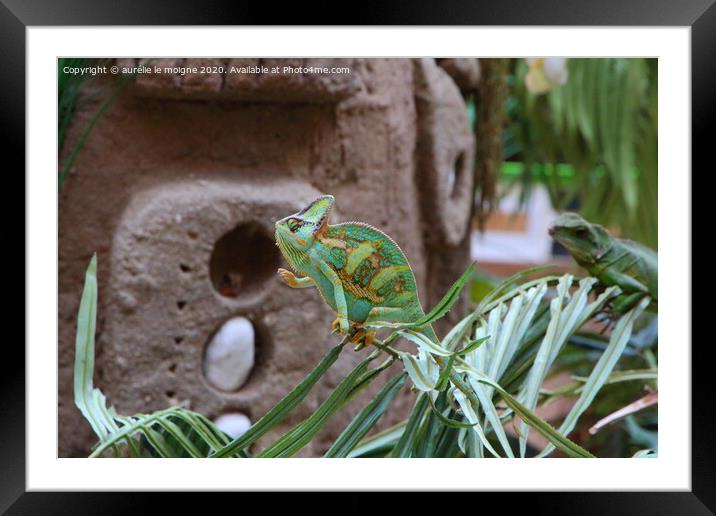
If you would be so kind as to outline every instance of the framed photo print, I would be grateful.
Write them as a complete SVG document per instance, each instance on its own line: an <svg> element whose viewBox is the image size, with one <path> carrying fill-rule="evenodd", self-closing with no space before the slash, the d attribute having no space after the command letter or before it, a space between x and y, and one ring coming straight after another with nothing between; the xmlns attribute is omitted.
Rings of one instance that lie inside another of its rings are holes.
<svg viewBox="0 0 716 516"><path fill-rule="evenodd" d="M362 11L349 27L313 18L307 9L284 26L289 10L266 19L194 3L149 2L130 10L108 3L4 1L0 11L4 79L2 107L11 153L20 157L26 195L26 339L6 382L2 448L5 485L0 507L18 515L53 507L84 515L103 502L122 512L131 510L123 493L83 494L63 491L539 491L524 504L582 514L642 512L708 514L715 509L713 447L704 415L710 411L706 350L691 338L691 169L712 132L716 9L710 1L544 5L509 2Z"/></svg>

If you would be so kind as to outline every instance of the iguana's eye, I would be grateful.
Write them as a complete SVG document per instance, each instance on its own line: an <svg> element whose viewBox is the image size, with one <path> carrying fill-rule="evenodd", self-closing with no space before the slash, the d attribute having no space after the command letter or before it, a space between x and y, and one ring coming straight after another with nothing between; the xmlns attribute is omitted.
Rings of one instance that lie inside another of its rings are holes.
<svg viewBox="0 0 716 516"><path fill-rule="evenodd" d="M575 232L576 236L581 239L586 239L589 235L589 231L585 228L578 228Z"/></svg>

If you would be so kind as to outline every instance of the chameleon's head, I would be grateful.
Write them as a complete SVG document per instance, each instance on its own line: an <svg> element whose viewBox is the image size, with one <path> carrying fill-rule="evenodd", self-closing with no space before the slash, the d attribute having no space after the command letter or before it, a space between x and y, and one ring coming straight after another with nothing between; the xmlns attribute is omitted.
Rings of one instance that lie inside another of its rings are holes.
<svg viewBox="0 0 716 516"><path fill-rule="evenodd" d="M275 223L275 232L276 242L282 253L291 266L296 269L298 263L305 259L305 254L316 241L316 234L323 229L327 222L329 213L334 203L334 197L330 195L324 195L315 200L299 212L281 219Z"/></svg>
<svg viewBox="0 0 716 516"><path fill-rule="evenodd" d="M590 223L576 213L566 212L560 215L548 230L553 239L563 245L578 263L593 263L604 255L609 249L611 245L611 238L609 234L602 226Z"/></svg>

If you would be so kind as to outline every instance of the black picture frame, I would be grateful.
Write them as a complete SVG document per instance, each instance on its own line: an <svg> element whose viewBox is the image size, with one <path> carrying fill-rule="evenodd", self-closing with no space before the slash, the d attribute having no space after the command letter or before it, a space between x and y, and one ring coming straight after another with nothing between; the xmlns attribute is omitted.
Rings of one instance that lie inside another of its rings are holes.
<svg viewBox="0 0 716 516"><path fill-rule="evenodd" d="M31 26L134 25L278 25L284 23L314 25L321 22L330 25L478 25L683 26L691 28L692 109L692 163L707 163L714 140L716 67L716 6L713 0L654 0L650 1L618 0L523 1L507 0L414 3L384 2L378 7L355 8L350 19L333 16L327 8L314 11L305 4L285 4L280 9L259 3L183 1L41 0L0 0L0 68L3 77L0 110L4 137L0 141L8 147L4 156L16 156L18 166L24 169L26 29ZM553 514L713 514L716 510L716 449L707 420L712 408L708 354L708 346L692 346L692 492L606 493L530 493L528 502L531 510ZM25 367L5 368L0 383L0 513L8 509L8 514L57 514L134 513L146 496L117 493L25 493ZM6 344L6 363L25 364L24 351L17 345L12 349ZM666 343L688 349L690 328L684 332L684 342ZM523 494L510 497L510 508L526 499ZM25 277L33 272L25 268Z"/></svg>

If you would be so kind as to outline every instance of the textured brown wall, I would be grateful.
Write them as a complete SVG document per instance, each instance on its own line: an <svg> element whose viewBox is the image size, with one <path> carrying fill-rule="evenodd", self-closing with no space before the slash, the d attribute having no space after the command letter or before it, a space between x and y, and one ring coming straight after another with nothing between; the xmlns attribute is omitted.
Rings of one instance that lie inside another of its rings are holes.
<svg viewBox="0 0 716 516"><path fill-rule="evenodd" d="M142 75L120 95L94 128L59 196L59 456L86 455L94 436L73 405L72 388L75 320L86 266L95 250L99 259L99 297L96 383L121 413L148 412L180 401L211 418L238 410L256 421L310 370L338 337L328 335L333 316L313 289L295 290L280 284L274 269L283 262L272 243L273 221L291 213L322 192L337 197L333 221L361 220L384 230L402 246L415 271L424 307L436 302L467 265L474 154L474 143L462 97L452 78L431 59L336 59L332 60L291 60L292 64L352 67L349 75ZM235 315L247 316L258 330L258 358L247 384L233 394L213 389L202 376L204 346L223 321ZM233 264L239 280L236 297L223 297L211 282L210 258L218 239L239 226L236 245L247 252ZM326 377L282 430L309 414L364 354L346 350ZM99 79L86 85L81 106L70 129L64 156L113 84ZM301 453L306 456L321 453L363 404L369 392L341 412L321 436ZM171 60L176 64L281 65L288 60ZM408 411L413 395L405 394L381 426L398 421ZM117 60L120 65L133 65L135 60Z"/></svg>

